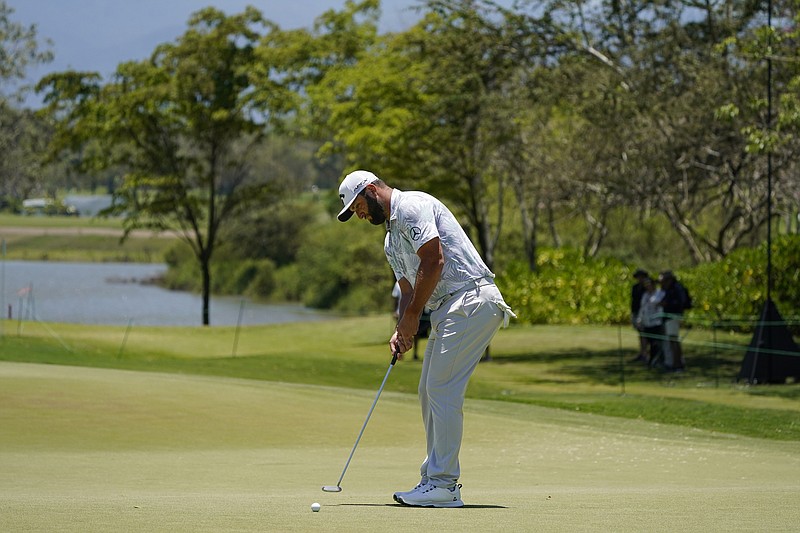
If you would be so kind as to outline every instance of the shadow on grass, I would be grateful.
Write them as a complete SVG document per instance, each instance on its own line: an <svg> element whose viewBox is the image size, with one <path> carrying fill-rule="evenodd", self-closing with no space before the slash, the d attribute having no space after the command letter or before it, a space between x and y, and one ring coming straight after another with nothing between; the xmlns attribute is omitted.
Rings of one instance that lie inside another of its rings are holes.
<svg viewBox="0 0 800 533"><path fill-rule="evenodd" d="M436 509L433 507L427 507L404 505L397 503L374 504L374 503L346 503L342 504L326 505L331 507L336 506L376 507L388 507L408 509ZM505 506L486 504L466 504L459 509L509 509Z"/></svg>
<svg viewBox="0 0 800 533"><path fill-rule="evenodd" d="M658 367L651 367L641 362L634 361L635 351L614 349L594 351L584 350L575 350L540 353L531 352L512 355L495 355L491 363L500 365L508 364L528 363L547 366L548 377L520 376L520 380L529 383L561 383L573 381L580 381L595 385L608 385L612 386L620 384L623 378L628 382L669 383L679 380L706 383L729 383L736 380L741 364L741 353L720 353L713 348L699 346L684 350L687 367L686 371L680 374L668 373ZM553 376L562 376L562 380Z"/></svg>

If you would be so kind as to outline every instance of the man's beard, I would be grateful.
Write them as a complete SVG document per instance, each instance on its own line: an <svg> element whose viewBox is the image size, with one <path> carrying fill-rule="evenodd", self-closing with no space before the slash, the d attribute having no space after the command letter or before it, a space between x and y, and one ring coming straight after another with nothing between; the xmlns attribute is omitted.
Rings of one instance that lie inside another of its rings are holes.
<svg viewBox="0 0 800 533"><path fill-rule="evenodd" d="M380 225L386 222L386 218L383 209L376 197L370 195L369 191L367 191L364 196L367 204L367 209L369 217L369 221L374 225Z"/></svg>

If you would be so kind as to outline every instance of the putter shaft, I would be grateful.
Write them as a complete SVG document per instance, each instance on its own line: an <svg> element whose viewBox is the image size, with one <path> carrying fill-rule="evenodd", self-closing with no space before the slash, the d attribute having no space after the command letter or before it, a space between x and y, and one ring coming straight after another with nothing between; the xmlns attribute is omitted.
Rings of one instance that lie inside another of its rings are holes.
<svg viewBox="0 0 800 533"><path fill-rule="evenodd" d="M395 352L385 375L360 431L339 479L335 487L329 486L323 486L321 490L328 492L341 492L341 483L349 466L355 451L359 443L380 396L391 371L396 362L399 354Z"/></svg>

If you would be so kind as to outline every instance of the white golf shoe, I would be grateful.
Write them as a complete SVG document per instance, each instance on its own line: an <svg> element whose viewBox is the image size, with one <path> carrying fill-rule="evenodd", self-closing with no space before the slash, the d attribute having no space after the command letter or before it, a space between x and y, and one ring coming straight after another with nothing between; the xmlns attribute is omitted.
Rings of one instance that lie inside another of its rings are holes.
<svg viewBox="0 0 800 533"><path fill-rule="evenodd" d="M463 503L460 492L461 485L457 484L451 488L437 487L429 483L425 485L407 493L396 493L395 500L402 504L410 506L446 508L459 507L463 507Z"/></svg>
<svg viewBox="0 0 800 533"><path fill-rule="evenodd" d="M408 491L398 491L393 494L393 498L396 502L401 503L401 498L406 497L411 494L417 491L428 483L427 480L421 480L414 488Z"/></svg>

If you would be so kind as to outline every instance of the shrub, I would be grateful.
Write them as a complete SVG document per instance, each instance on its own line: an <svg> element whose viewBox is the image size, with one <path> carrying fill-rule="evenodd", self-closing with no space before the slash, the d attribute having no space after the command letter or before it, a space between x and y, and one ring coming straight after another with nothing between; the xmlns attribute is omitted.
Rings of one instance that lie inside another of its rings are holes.
<svg viewBox="0 0 800 533"><path fill-rule="evenodd" d="M296 262L277 269L274 274L274 287L272 293L272 299L282 301L293 301L297 302L302 301L303 294L304 282L300 267Z"/></svg>
<svg viewBox="0 0 800 533"><path fill-rule="evenodd" d="M176 242L165 254L164 258L168 268L162 279L162 284L167 288L172 290L199 291L201 287L201 282L200 269L196 259L191 250L184 242Z"/></svg>
<svg viewBox="0 0 800 533"><path fill-rule="evenodd" d="M620 323L629 321L629 286L633 270L617 260L606 258L585 258L576 249L544 249L537 258L537 272L531 272L525 263L514 263L497 279L506 300L515 310L520 320L527 323L565 324L604 323Z"/></svg>
<svg viewBox="0 0 800 533"><path fill-rule="evenodd" d="M246 213L224 228L220 236L220 253L227 257L242 259L269 259L279 266L284 266L294 262L302 240L301 236L306 228L315 218L315 205L301 199L285 201L267 208Z"/></svg>
<svg viewBox="0 0 800 533"><path fill-rule="evenodd" d="M276 268L273 261L264 259L266 260L255 261L250 270L251 276L248 284L244 291L244 295L259 299L265 299L271 297L276 286L275 274Z"/></svg>
<svg viewBox="0 0 800 533"><path fill-rule="evenodd" d="M603 258L597 259L585 258L575 249L542 250L537 260L538 272L530 272L525 263L512 263L498 278L498 283L507 301L517 313L520 320L527 323L566 324L594 323L598 324L625 323L629 320L630 288L633 282L632 273L635 268L614 259ZM766 299L767 280L766 265L766 244L756 248L744 248L737 250L722 260L675 272L676 276L690 290L695 306L686 313L687 319L697 323L735 320L735 329L747 331L752 329L752 322L757 319ZM772 298L785 318L796 316L800 310L800 236L783 236L772 243L773 285Z"/></svg>
<svg viewBox="0 0 800 533"><path fill-rule="evenodd" d="M227 294L239 295L244 294L259 272L259 261L251 259L227 262L219 264L229 266L229 272L226 276L217 270L215 278L220 278L223 283L218 291Z"/></svg>
<svg viewBox="0 0 800 533"><path fill-rule="evenodd" d="M345 224L337 222L327 222L320 225L313 231L308 231L298 254L298 267L302 273L303 303L310 307L356 313L375 311L385 311L391 309L391 291L394 279L383 252L383 232L378 228L356 222Z"/></svg>
<svg viewBox="0 0 800 533"><path fill-rule="evenodd" d="M757 248L744 248L736 250L721 261L703 264L681 274L682 281L691 290L695 305L689 316L699 320L715 321L726 320L742 321L737 329L750 330L748 323L759 317L767 295L767 248L765 243ZM800 236L783 236L773 241L772 252L773 289L771 296L784 317L796 316L800 310Z"/></svg>

